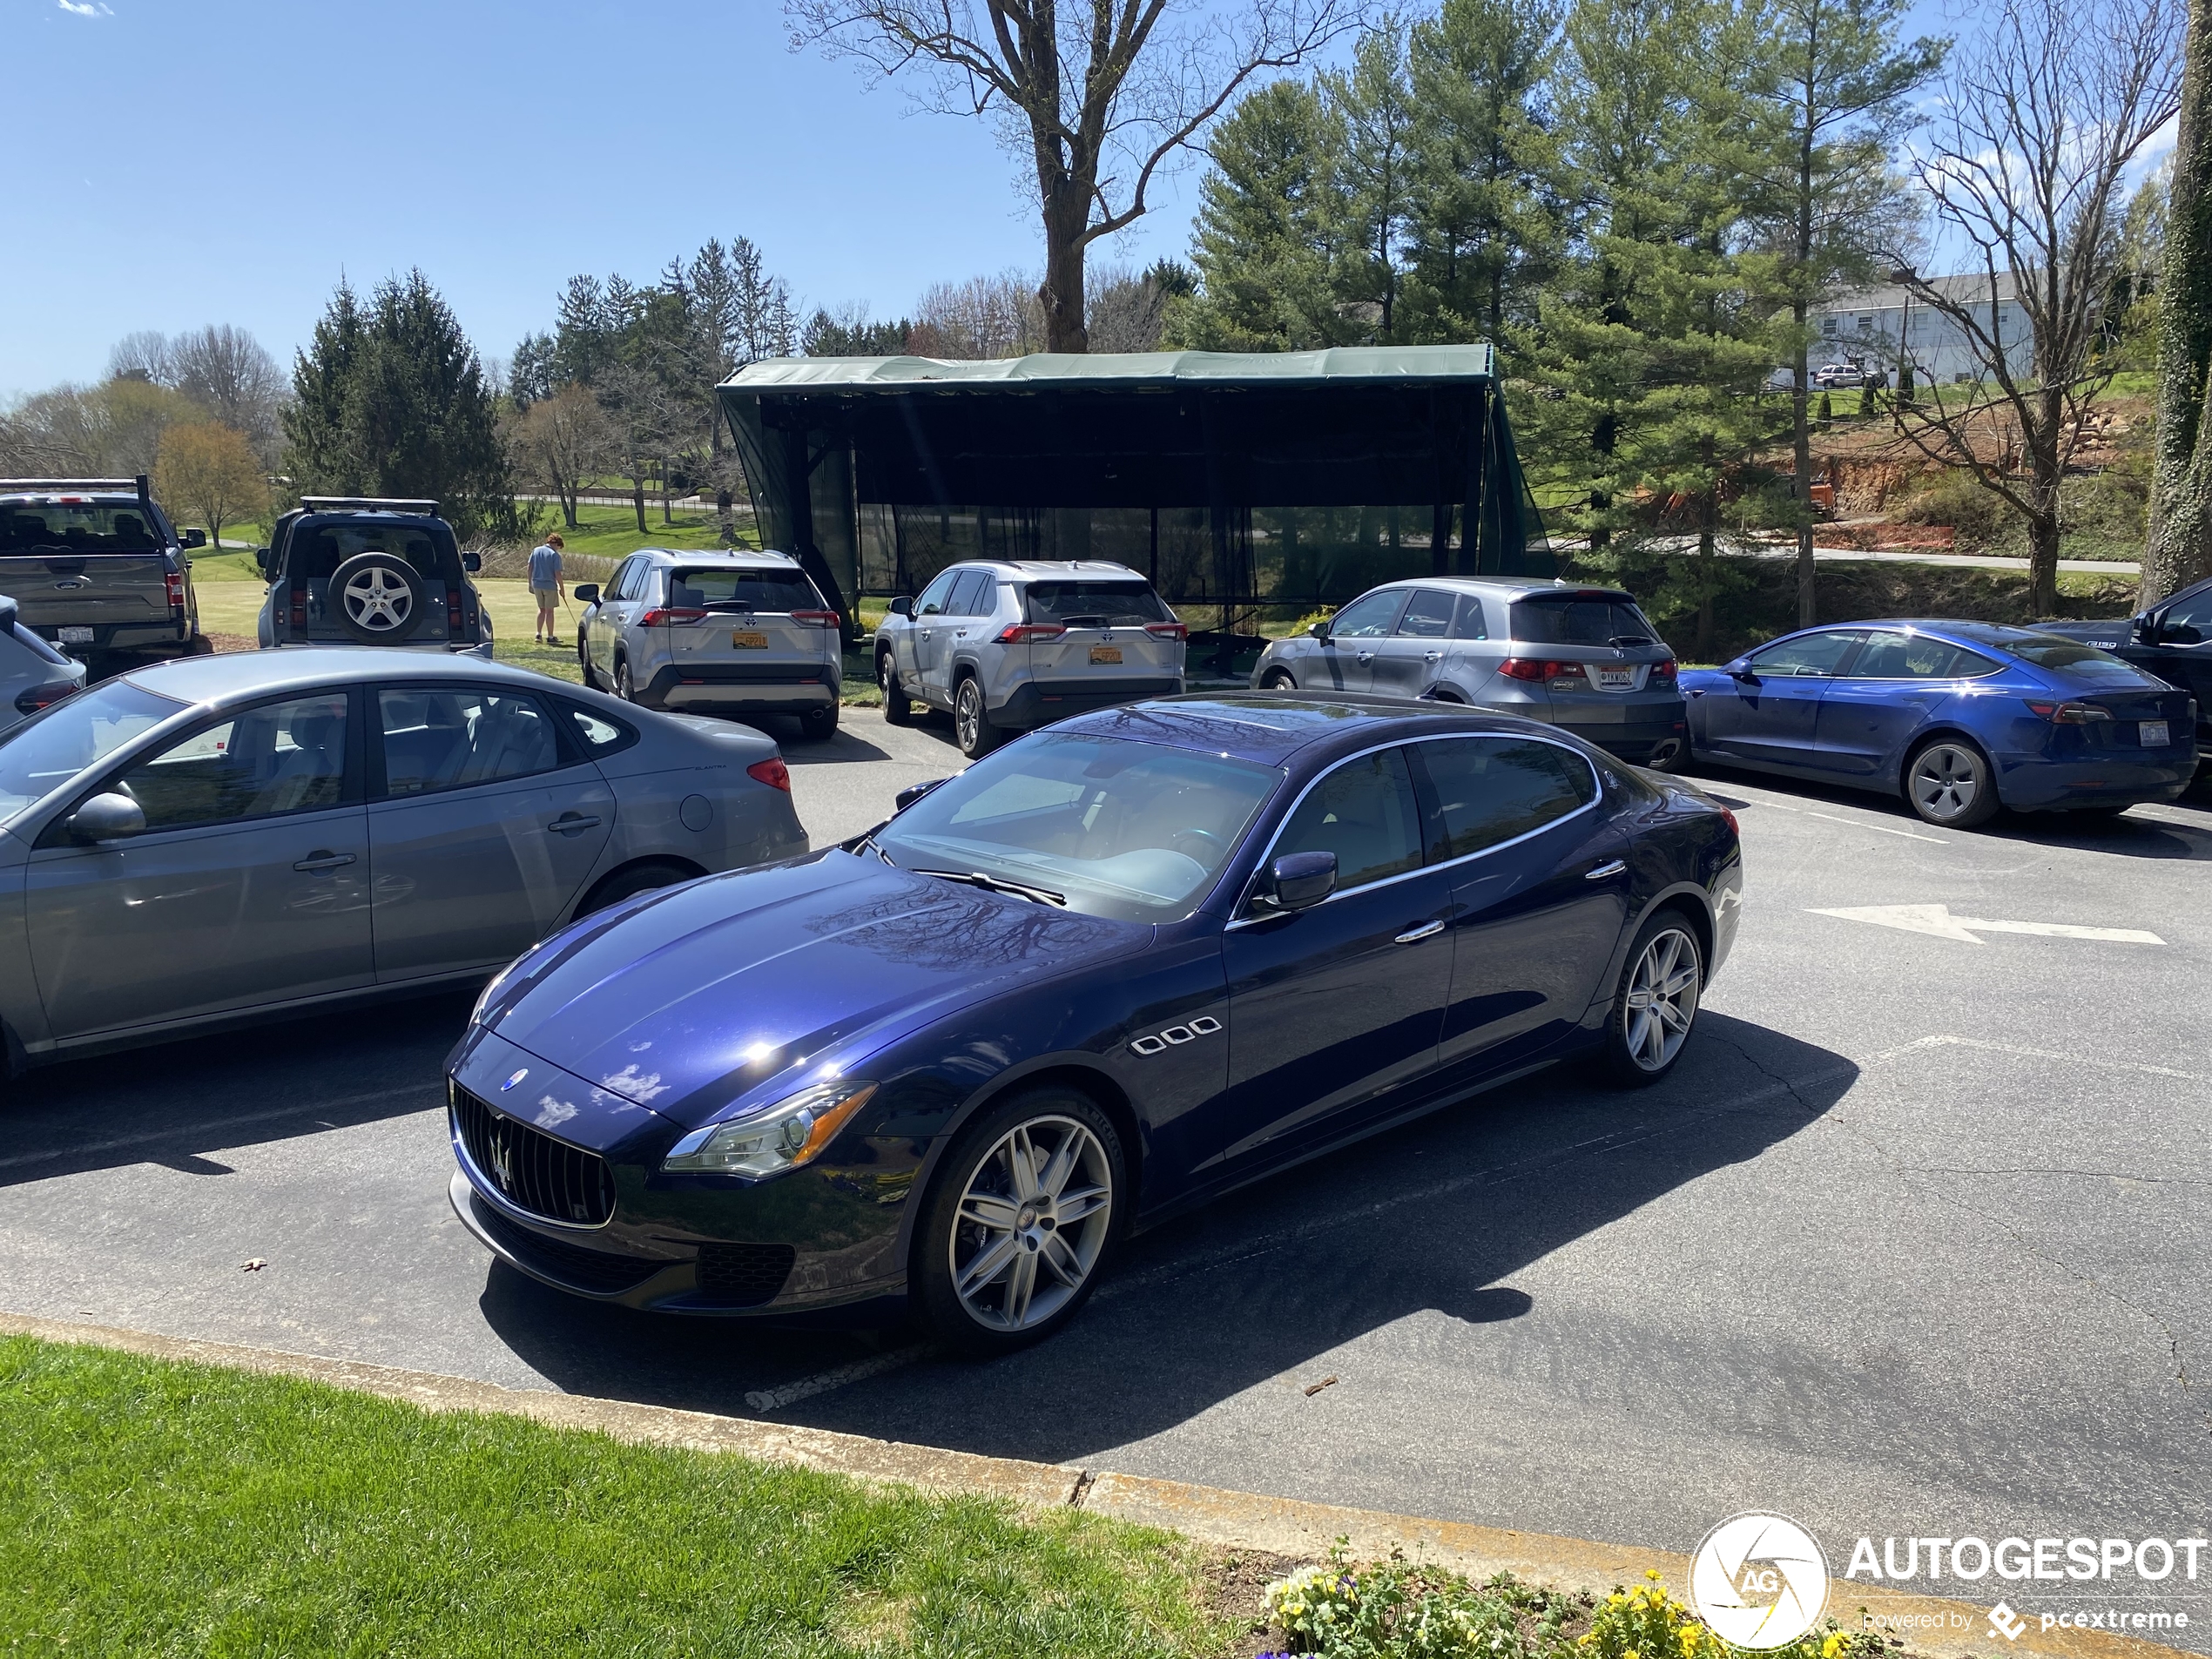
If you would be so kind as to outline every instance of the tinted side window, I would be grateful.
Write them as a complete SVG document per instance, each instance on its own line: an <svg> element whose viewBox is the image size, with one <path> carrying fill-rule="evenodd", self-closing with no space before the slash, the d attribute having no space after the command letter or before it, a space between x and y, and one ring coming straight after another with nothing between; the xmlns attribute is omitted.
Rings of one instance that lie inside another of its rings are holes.
<svg viewBox="0 0 2212 1659"><path fill-rule="evenodd" d="M945 614L947 600L954 587L967 573L954 570L942 573L927 587L915 604L914 615Z"/></svg>
<svg viewBox="0 0 2212 1659"><path fill-rule="evenodd" d="M988 570L974 570L968 573L956 590L949 614L971 617L988 615L995 608L995 576Z"/></svg>
<svg viewBox="0 0 2212 1659"><path fill-rule="evenodd" d="M1789 677L1831 677L1836 672L1836 668L1862 636L1855 631L1830 631L1803 636L1770 647L1754 654L1750 661L1756 672L1762 676Z"/></svg>
<svg viewBox="0 0 2212 1659"><path fill-rule="evenodd" d="M503 692L496 694L469 689L449 690L380 690L378 702L388 795L399 797L483 784L553 770L559 763L559 751L550 717L535 699Z"/></svg>
<svg viewBox="0 0 2212 1659"><path fill-rule="evenodd" d="M617 752L637 739L637 732L626 725L597 712L564 703L559 705L570 720L571 729L588 752L596 756Z"/></svg>
<svg viewBox="0 0 2212 1659"><path fill-rule="evenodd" d="M1433 590L1416 590L1395 630L1401 636L1430 638L1444 638L1449 634L1455 610L1455 596L1448 592Z"/></svg>
<svg viewBox="0 0 2212 1659"><path fill-rule="evenodd" d="M640 567L640 561L633 557L624 562L617 569L604 591L603 599L609 601L617 601L629 598L631 586Z"/></svg>
<svg viewBox="0 0 2212 1659"><path fill-rule="evenodd" d="M341 691L258 707L194 733L125 772L115 787L141 806L150 831L233 822L338 806L343 799L347 698Z"/></svg>
<svg viewBox="0 0 2212 1659"><path fill-rule="evenodd" d="M1418 806L1403 751L1394 748L1345 762L1318 781L1298 806L1275 845L1273 857L1309 851L1328 851L1337 853L1339 891L1413 869L1422 863Z"/></svg>
<svg viewBox="0 0 2212 1659"><path fill-rule="evenodd" d="M1482 600L1476 595L1463 595L1460 599L1452 637L1464 640L1482 640L1489 637L1487 617Z"/></svg>
<svg viewBox="0 0 2212 1659"><path fill-rule="evenodd" d="M1853 678L1898 679L1942 679L1986 671L1995 665L1974 653L1932 638L1905 633L1872 632L1850 671Z"/></svg>
<svg viewBox="0 0 2212 1659"><path fill-rule="evenodd" d="M1415 761L1424 768L1436 808L1425 836L1435 858L1463 857L1535 830L1575 811L1595 799L1596 781L1588 764L1553 744L1500 737L1430 740L1413 746Z"/></svg>
<svg viewBox="0 0 2212 1659"><path fill-rule="evenodd" d="M1340 610L1332 622L1332 637L1352 638L1379 637L1388 635L1407 596L1404 590L1383 590L1363 596Z"/></svg>
<svg viewBox="0 0 2212 1659"><path fill-rule="evenodd" d="M2172 603L2161 619L2161 629L2185 626L2195 627L2202 635L2212 637L2212 588L2208 588Z"/></svg>

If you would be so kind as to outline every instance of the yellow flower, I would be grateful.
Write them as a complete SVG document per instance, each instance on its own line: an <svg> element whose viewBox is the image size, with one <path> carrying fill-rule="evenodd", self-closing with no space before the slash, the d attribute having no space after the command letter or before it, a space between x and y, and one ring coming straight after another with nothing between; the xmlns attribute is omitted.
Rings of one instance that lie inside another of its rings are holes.
<svg viewBox="0 0 2212 1659"><path fill-rule="evenodd" d="M1657 1569L1647 1568L1644 1572L1644 1575L1648 1580L1658 1581L1662 1576Z"/></svg>
<svg viewBox="0 0 2212 1659"><path fill-rule="evenodd" d="M1835 1659L1841 1649L1843 1643L1840 1633L1830 1635L1823 1643L1821 1651L1824 1659Z"/></svg>

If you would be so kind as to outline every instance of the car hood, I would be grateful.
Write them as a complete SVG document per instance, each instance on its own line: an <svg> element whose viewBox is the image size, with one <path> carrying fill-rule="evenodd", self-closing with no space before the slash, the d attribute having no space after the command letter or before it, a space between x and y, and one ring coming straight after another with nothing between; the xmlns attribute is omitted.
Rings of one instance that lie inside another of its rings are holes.
<svg viewBox="0 0 2212 1659"><path fill-rule="evenodd" d="M1155 934L1152 926L1102 920L909 873L833 849L778 865L712 877L653 894L559 934L519 961L493 997L490 1019L499 1038L607 1091L693 1128L757 1094L756 1105L780 1097L820 1066L855 1060L916 1026L1015 985L1146 948Z"/></svg>

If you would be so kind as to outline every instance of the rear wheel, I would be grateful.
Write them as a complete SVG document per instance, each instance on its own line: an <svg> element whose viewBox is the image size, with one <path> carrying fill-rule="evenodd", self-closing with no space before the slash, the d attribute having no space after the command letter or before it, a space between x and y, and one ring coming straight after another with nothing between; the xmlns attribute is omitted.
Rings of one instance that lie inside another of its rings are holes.
<svg viewBox="0 0 2212 1659"><path fill-rule="evenodd" d="M1000 741L1001 732L991 722L980 682L972 676L962 678L956 691L954 714L956 743L961 752L972 760L990 752Z"/></svg>
<svg viewBox="0 0 2212 1659"><path fill-rule="evenodd" d="M1637 1088L1656 1082L1670 1072L1686 1045L1701 1001L1703 975L1702 950L1694 925L1677 909L1661 910L1642 927L1628 954L1599 1059L1602 1069L1613 1082Z"/></svg>
<svg viewBox="0 0 2212 1659"><path fill-rule="evenodd" d="M837 729L840 711L836 703L806 711L799 717L802 736L811 741L825 741L833 736Z"/></svg>
<svg viewBox="0 0 2212 1659"><path fill-rule="evenodd" d="M1285 670L1277 669L1271 671L1264 678L1261 689L1271 691L1288 691L1296 689L1295 682L1291 675Z"/></svg>
<svg viewBox="0 0 2212 1659"><path fill-rule="evenodd" d="M887 724L896 725L911 725L914 717L912 704L899 679L894 651L885 650L879 652L877 658L877 680L884 698L885 718Z"/></svg>
<svg viewBox="0 0 2212 1659"><path fill-rule="evenodd" d="M598 911L638 894L669 887L693 879L699 872L666 860L637 865L612 873L600 882L577 909L577 917Z"/></svg>
<svg viewBox="0 0 2212 1659"><path fill-rule="evenodd" d="M635 702L636 698L629 665L625 657L617 656L614 670L615 681L614 694L624 701Z"/></svg>
<svg viewBox="0 0 2212 1659"><path fill-rule="evenodd" d="M1915 751L1905 767L1905 796L1917 815L1932 826L1960 829L1974 827L1994 817L2000 807L1990 763L1977 745L1962 738L1936 738Z"/></svg>

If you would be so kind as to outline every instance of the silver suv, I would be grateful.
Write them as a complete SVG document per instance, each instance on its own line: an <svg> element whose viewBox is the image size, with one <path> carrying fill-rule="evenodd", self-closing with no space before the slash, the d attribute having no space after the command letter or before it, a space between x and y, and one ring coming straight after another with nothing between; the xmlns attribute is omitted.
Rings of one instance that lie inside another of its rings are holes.
<svg viewBox="0 0 2212 1659"><path fill-rule="evenodd" d="M895 598L875 637L876 670L890 724L906 724L916 701L953 712L958 746L971 759L988 752L1008 732L1029 729L1089 710L1184 690L1186 629L1140 573L1116 563L1086 561L967 562L947 568L916 599Z"/></svg>
<svg viewBox="0 0 2212 1659"><path fill-rule="evenodd" d="M1304 635L1271 643L1254 668L1251 684L1258 690L1343 690L1453 702L1536 719L1566 729L1630 763L1669 768L1686 759L1686 715L1674 654L1627 592L1554 581L1434 577L1370 590Z"/></svg>
<svg viewBox="0 0 2212 1659"><path fill-rule="evenodd" d="M780 552L732 553L644 549L628 556L606 584L578 583L574 592L583 610L577 636L583 683L644 706L711 715L786 714L797 716L806 738L827 739L838 726L842 664L841 620L794 559Z"/></svg>

